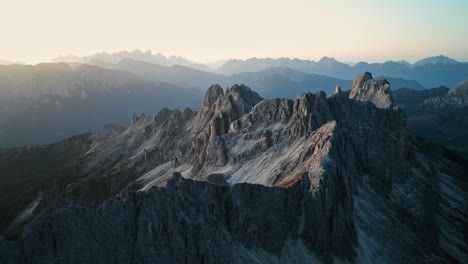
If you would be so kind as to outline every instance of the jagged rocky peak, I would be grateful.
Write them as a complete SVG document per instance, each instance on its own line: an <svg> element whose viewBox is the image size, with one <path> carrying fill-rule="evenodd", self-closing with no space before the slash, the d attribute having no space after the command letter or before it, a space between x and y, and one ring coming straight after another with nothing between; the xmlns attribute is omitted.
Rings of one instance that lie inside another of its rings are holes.
<svg viewBox="0 0 468 264"><path fill-rule="evenodd" d="M335 90L335 94L341 93L342 91L341 86L336 86Z"/></svg>
<svg viewBox="0 0 468 264"><path fill-rule="evenodd" d="M238 110L244 113L250 111L251 108L259 102L263 100L263 98L247 86L243 84L235 84L230 88L226 88L226 94L219 84L215 84L210 86L206 92L204 102L202 107L202 111L216 104L218 100L225 101L229 99L230 103L240 106Z"/></svg>
<svg viewBox="0 0 468 264"><path fill-rule="evenodd" d="M203 110L205 107L209 107L211 106L216 102L218 98L222 97L224 94L224 92L222 88L219 84L215 84L211 86L210 86L206 92L203 105L202 108Z"/></svg>
<svg viewBox="0 0 468 264"><path fill-rule="evenodd" d="M254 106L264 99L248 87L242 84L237 84L227 89L225 94L220 85L213 85L207 90L203 106L199 114L193 123L195 138L182 141L175 159L175 165L186 164L192 164L194 174L202 168L204 163L216 164L223 167L227 162L226 149L220 136L228 133L232 123L251 111Z"/></svg>
<svg viewBox="0 0 468 264"><path fill-rule="evenodd" d="M146 115L143 113L134 113L132 117L131 124L133 125L137 123L139 123L137 122L143 119L146 119Z"/></svg>
<svg viewBox="0 0 468 264"><path fill-rule="evenodd" d="M292 114L294 101L290 99L281 99L277 98L273 99L264 100L255 105L249 113L245 115L241 118L231 123L229 132L238 132L243 129L256 129L256 125L262 125L266 127L278 122L284 123L288 122Z"/></svg>
<svg viewBox="0 0 468 264"><path fill-rule="evenodd" d="M227 95L231 101L235 108L239 117L249 112L252 108L254 106L258 103L264 99L251 89L243 84L239 85L235 84L228 91Z"/></svg>
<svg viewBox="0 0 468 264"><path fill-rule="evenodd" d="M207 90L204 101L198 120L198 124L202 129L206 127L207 122L211 122L216 135L222 134L228 131L230 123L238 119L247 113L258 103L264 99L262 97L248 87L242 84L241 85L235 84L224 92L220 85L213 85Z"/></svg>
<svg viewBox="0 0 468 264"><path fill-rule="evenodd" d="M247 113L258 103L264 99L250 88L243 84L235 84L231 87L226 89L226 93L220 99L221 102L219 104L221 110L225 111L229 111L238 118Z"/></svg>
<svg viewBox="0 0 468 264"><path fill-rule="evenodd" d="M295 99L293 107L293 113L289 122L289 126L294 137L308 136L314 131L321 126L329 121L334 120L331 110L327 101L326 94L322 91L321 91L314 94L310 93L305 93L300 95Z"/></svg>
<svg viewBox="0 0 468 264"><path fill-rule="evenodd" d="M353 84L352 88L350 92L349 98L362 101L367 101L371 102L375 105L380 108L386 108L393 107L395 104L393 99L393 95L390 89L390 84L386 79L378 80L374 80L370 72L366 72L359 75L355 80Z"/></svg>
<svg viewBox="0 0 468 264"><path fill-rule="evenodd" d="M365 72L356 77L355 81L353 83L352 90L357 90L361 88L364 84L367 81L373 79L373 77L371 73L369 72Z"/></svg>

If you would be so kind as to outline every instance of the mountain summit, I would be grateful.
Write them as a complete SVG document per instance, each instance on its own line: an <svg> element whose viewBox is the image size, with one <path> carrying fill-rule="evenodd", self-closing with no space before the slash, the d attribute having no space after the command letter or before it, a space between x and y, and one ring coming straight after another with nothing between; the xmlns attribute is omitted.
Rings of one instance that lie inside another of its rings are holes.
<svg viewBox="0 0 468 264"><path fill-rule="evenodd" d="M437 55L439 56L436 56L425 58L416 62L414 65L415 66L421 66L429 64L458 64L459 62L455 60L448 57L441 55Z"/></svg>
<svg viewBox="0 0 468 264"><path fill-rule="evenodd" d="M365 72L357 77L350 92L350 98L362 101L367 101L371 102L376 106L380 108L389 108L395 105L394 104L392 93L390 89L390 84L386 79L378 80L374 80L371 73Z"/></svg>

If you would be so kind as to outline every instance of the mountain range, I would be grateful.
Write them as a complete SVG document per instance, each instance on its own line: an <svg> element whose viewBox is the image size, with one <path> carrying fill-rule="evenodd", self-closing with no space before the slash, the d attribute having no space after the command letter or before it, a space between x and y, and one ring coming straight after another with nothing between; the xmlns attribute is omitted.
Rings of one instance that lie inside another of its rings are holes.
<svg viewBox="0 0 468 264"><path fill-rule="evenodd" d="M361 72L368 71L372 72L377 76L383 76L395 78L403 78L409 80L414 80L426 87L434 87L442 85L453 86L468 78L468 64L459 62L444 56L437 56L424 59L415 63L413 66L403 62L388 61L383 63L374 63L360 62L352 66L338 61L333 58L325 57L316 62L314 61L284 58L276 59L266 59L254 58L246 60L232 60L228 61L217 70L221 73L229 74L246 71L256 71L271 67L284 66L306 72L324 75L337 78L351 79Z"/></svg>
<svg viewBox="0 0 468 264"><path fill-rule="evenodd" d="M101 61L106 63L115 64L119 62L124 59L131 59L150 63L165 66L171 66L175 65L188 66L197 69L207 71L212 71L212 69L206 65L189 60L180 56L166 56L160 53L153 54L151 50L143 51L139 50L135 50L130 52L128 51L113 52L113 53L102 52L98 53L88 56L81 57L72 55L60 56L53 59L52 62L57 63L61 62L70 63L88 63L94 61Z"/></svg>
<svg viewBox="0 0 468 264"><path fill-rule="evenodd" d="M18 65L0 66L0 147L9 147L50 143L67 138L74 134L95 131L107 123L114 123L127 124L131 115L136 111L141 112L154 113L164 107L177 108L192 107L198 105L203 97L203 93L197 90L166 83L149 81L124 71L109 70L89 65L83 65L73 68L63 62L58 64ZM187 96L181 97L181 93Z"/></svg>
<svg viewBox="0 0 468 264"><path fill-rule="evenodd" d="M245 72L226 75L179 65L166 66L125 58L115 63L111 62L94 59L85 64L81 63L60 63L29 65L10 65L0 66L0 104L0 147L9 147L49 143L64 139L75 134L94 131L106 123L127 124L129 115L135 112L153 113L164 107L191 107L200 104L204 90L215 82L226 88L233 83L244 84L255 88L263 98L294 98L298 93L324 91L328 94L334 93L336 85L345 91L351 87L351 81L310 73L281 66L266 69L255 72ZM417 89L424 89L423 85L416 81L386 76L379 76L389 81L393 90L402 87ZM145 58L150 55L158 59L161 55L153 55L149 52L132 53L134 57ZM100 58L119 57L128 55L126 52L116 54L105 54ZM181 94L191 94L187 98ZM333 60L328 60L333 65Z"/></svg>
<svg viewBox="0 0 468 264"><path fill-rule="evenodd" d="M441 87L419 91L408 89L399 89L395 91L395 99L398 104L403 107L408 116L408 124L410 128L418 134L429 138L450 148L464 152L468 152L468 140L466 136L468 133L468 102L468 82L465 81L453 88Z"/></svg>
<svg viewBox="0 0 468 264"><path fill-rule="evenodd" d="M202 102L204 89L215 82L227 87L228 83L243 83L257 86L262 95L268 98L280 97L291 98L300 92L325 90L329 93L334 91L336 85L349 88L352 82L318 75L309 74L284 68L270 69L256 73L245 73L229 76L196 70L188 67L176 65L169 67L127 59L115 64L98 61L90 62L101 67L85 64L71 66L64 63L29 65L14 65L0 66L0 147L10 147L52 143L76 134L95 131L107 123L127 124L129 116L136 112L152 114L164 107L177 108L194 107Z"/></svg>
<svg viewBox="0 0 468 264"><path fill-rule="evenodd" d="M344 87L351 87L351 81L348 81L315 74L310 74L284 67L271 68L253 73L248 72L235 74L229 76L197 70L192 68L178 65L168 67L129 59L125 59L116 64L110 64L97 61L90 62L93 64L101 67L120 70L127 71L139 76L155 81L162 81L182 85L199 89L203 91L212 84L216 83L226 87L233 83L243 84L258 87L257 90L261 95L267 98L273 98L280 97L293 98L300 92L324 90L328 93L333 92L336 85L340 85Z"/></svg>
<svg viewBox="0 0 468 264"><path fill-rule="evenodd" d="M274 98L278 97L293 98L299 93L309 91L317 91L322 90L328 93L333 93L336 85L349 89L352 82L347 80L339 79L317 74L306 73L300 70L294 70L288 67L282 66L269 68L255 72L245 72L234 74L228 76L211 72L201 71L185 66L175 65L168 67L131 59L123 59L119 63L115 64L99 61L91 61L90 64L105 68L127 71L148 79L167 82L200 89L204 91L210 84L217 83L225 87L232 83L244 84L257 87L256 91L266 98ZM381 76L380 78L386 79L391 83L393 88L409 87L416 89L425 89L422 85L415 81L397 78Z"/></svg>
<svg viewBox="0 0 468 264"><path fill-rule="evenodd" d="M128 127L110 125L95 133L80 135L51 145L4 150L0 158L0 166L5 173L1 175L0 209L3 213L1 221L6 239L0 239L0 251L5 263L47 263L60 261L70 263L328 263L336 262L355 263L463 263L468 257L468 243L465 237L468 219L467 162L455 152L418 136L408 129L406 115L396 103L389 82L383 79L375 80L367 71L356 78L347 92L337 88L335 94L328 96L323 92L299 94L295 99L279 98L266 99L245 85L234 85L226 89L214 84L208 88L199 111L162 109L157 115L134 114ZM45 177L42 163L53 167Z"/></svg>
<svg viewBox="0 0 468 264"><path fill-rule="evenodd" d="M144 52L137 50L132 52L125 51L113 53L99 53L85 57L75 57L71 60L63 57L54 59L57 62L62 61L88 63L94 60L115 64L126 58L167 66L179 65L194 68L200 70L226 75L230 75L245 72L256 72L271 68L282 67L286 67L307 73L323 75L335 78L350 80L360 73L366 71L373 72L375 76L384 76L390 78L401 78L418 82L423 87L436 87L444 85L450 87L454 87L464 80L468 79L468 64L460 62L442 55L435 56L422 59L413 64L403 61L388 61L381 63L375 63L359 62L352 65L338 61L334 58L324 57L318 61L300 59L296 58L280 58L276 59L270 58L251 58L246 60L232 59L227 61L218 68L211 68L201 63L199 63L176 56L171 56L167 57L159 53L154 54L150 51ZM420 87L406 87L416 89Z"/></svg>

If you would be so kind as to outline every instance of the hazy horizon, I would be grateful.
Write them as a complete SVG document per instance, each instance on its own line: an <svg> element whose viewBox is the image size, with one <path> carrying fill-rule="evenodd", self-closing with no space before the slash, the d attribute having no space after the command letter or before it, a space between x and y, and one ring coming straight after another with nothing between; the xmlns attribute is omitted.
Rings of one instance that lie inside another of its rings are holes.
<svg viewBox="0 0 468 264"><path fill-rule="evenodd" d="M310 60L316 62L325 57L332 58L340 62L351 65L351 66L360 62L375 63L382 63L390 61L400 62L401 61L405 61L411 64L413 64L423 59L431 57L441 56L445 56L451 59L454 59L460 62L468 63L468 60L461 60L457 58L451 57L444 54L435 54L429 55L419 58L412 60L402 58L397 60L391 58L384 60L363 60L347 61L333 56L329 56L325 55L319 57L313 58L278 56L277 57L271 56L261 57L257 56L242 58L230 58L213 60L201 61L195 60L189 57L179 54L165 54L161 52L149 50L134 49L136 50L119 50L110 52L106 51L100 51L89 54L80 55L72 54L59 54L46 60L36 61L31 62L16 60L12 60L0 58L0 64L17 64L34 65L44 63L54 63L67 62L65 59L68 57L76 57L83 58L93 56L97 54L104 53L110 54L122 52L129 52L129 53L137 51L137 50L142 52L151 51L153 55L160 54L168 58L171 57L180 57L186 59L195 63L200 63L208 65L217 64L220 66L226 62L230 60L245 60L257 58L258 59L277 59L284 58L306 60ZM60 61L53 61L58 60Z"/></svg>
<svg viewBox="0 0 468 264"><path fill-rule="evenodd" d="M32 64L49 61L60 55L88 56L103 51L110 53L125 50L152 50L156 53L179 56L195 61L205 63L220 60L274 57L285 57L318 60L325 56L345 62L376 62L405 60L412 63L424 58L443 54L459 61L468 61L468 34L467 30L468 22L465 12L468 8L468 1L454 0L449 2L435 1L377 1L365 0L355 1L345 0L338 4L327 1L245 1L230 2L209 0L197 1L114 1L106 0L98 2L87 0L74 3L56 0L33 2L21 0L5 4L0 21L2 36L2 48L0 52L0 60L17 61Z"/></svg>

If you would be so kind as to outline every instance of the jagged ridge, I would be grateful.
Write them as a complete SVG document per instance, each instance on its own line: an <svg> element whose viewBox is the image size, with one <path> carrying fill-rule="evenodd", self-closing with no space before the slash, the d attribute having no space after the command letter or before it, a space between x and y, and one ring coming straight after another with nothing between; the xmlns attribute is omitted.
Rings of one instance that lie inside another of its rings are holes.
<svg viewBox="0 0 468 264"><path fill-rule="evenodd" d="M216 233L208 235L208 240L215 245L213 252L222 252L226 248L232 251L221 260L226 262L241 261L231 254L254 251L262 256L282 250L290 250L288 239L292 238L302 252L309 252L324 262L330 262L334 258L342 258L352 262L365 261L387 263L437 262L442 259L463 261L467 255L463 234L465 230L467 193L462 189L466 167L451 160L444 150L414 136L407 130L405 115L395 107L386 81L375 81L365 76L359 77L350 93L340 92L328 98L324 93L302 94L295 100L280 99L264 100L245 86L235 86L225 93L218 85L208 90L204 105L198 115L190 111L167 111L154 117L135 116L133 125L123 132L100 139L99 134L95 135L95 144L87 157L87 176L74 189L78 193L88 186L87 179L105 178L111 181L108 195L134 189L151 190L146 194L136 194L142 197L161 192L168 194L181 179L171 179L174 171L180 171L184 177L213 182L222 185L244 182L291 188L264 188L275 195L264 194L270 201L265 200L253 190L239 196L262 201L241 214L239 219L221 214L221 219L229 219L228 230L234 220L258 226L271 226L263 218L271 214L275 220L276 210L282 211L281 223L291 223L292 229L281 229L276 240L259 238L268 236L272 229L247 228L252 236L242 241L224 237L211 237L225 233L226 226L208 223L207 228ZM204 217L219 219L219 210L226 214L230 205L229 198L223 195L209 196L209 188L218 188L223 193L239 188L254 189L258 187L236 187L206 187L211 185L183 181L187 187L176 192L184 199L195 201L196 207L214 205ZM158 256L172 260L180 255L191 256L189 248L195 248L197 252L205 252L201 243L189 237L179 238L175 236L167 242L180 250L178 254L167 252ZM153 201L170 212L189 212L167 204L165 196ZM114 234L119 236L140 225L128 224ZM219 256L207 254L203 261L220 261ZM185 226L168 225L171 235ZM168 189L149 189L168 182ZM154 235L147 243L157 243L160 235ZM113 154L114 147L125 149L124 153ZM308 220L298 226L298 215ZM64 194L64 201L75 201L73 197ZM27 232L18 244L31 238ZM256 215L255 220L247 221L249 213ZM101 168L100 175L93 174L93 168ZM92 196L81 200L100 201ZM198 217L185 216L196 223ZM193 230L194 226L185 224L186 230ZM261 262L272 262L254 255ZM130 247L138 245L135 241L129 241ZM92 249L102 252L98 245ZM142 255L151 252L142 249ZM297 185L302 185L298 194ZM70 250L80 250L71 246Z"/></svg>

